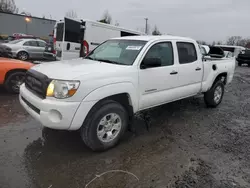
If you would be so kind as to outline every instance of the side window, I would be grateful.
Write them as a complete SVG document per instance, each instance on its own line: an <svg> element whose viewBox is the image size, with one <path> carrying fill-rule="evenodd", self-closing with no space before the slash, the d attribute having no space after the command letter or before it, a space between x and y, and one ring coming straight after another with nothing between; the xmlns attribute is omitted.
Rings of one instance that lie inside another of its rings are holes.
<svg viewBox="0 0 250 188"><path fill-rule="evenodd" d="M46 43L41 41L37 41L40 48L41 47L45 47L46 45Z"/></svg>
<svg viewBox="0 0 250 188"><path fill-rule="evenodd" d="M182 64L191 63L196 61L197 59L197 54L196 49L193 43L183 42L177 42L177 46L179 59L179 63Z"/></svg>
<svg viewBox="0 0 250 188"><path fill-rule="evenodd" d="M161 42L156 44L151 47L144 58L145 59L155 59L155 58L160 60L161 62L161 66L169 66L174 64L174 59L172 43L170 42Z"/></svg>
<svg viewBox="0 0 250 188"><path fill-rule="evenodd" d="M30 46L30 41L28 41L24 43L23 46Z"/></svg>
<svg viewBox="0 0 250 188"><path fill-rule="evenodd" d="M24 46L28 46L37 47L38 45L36 41L28 41L23 44Z"/></svg>

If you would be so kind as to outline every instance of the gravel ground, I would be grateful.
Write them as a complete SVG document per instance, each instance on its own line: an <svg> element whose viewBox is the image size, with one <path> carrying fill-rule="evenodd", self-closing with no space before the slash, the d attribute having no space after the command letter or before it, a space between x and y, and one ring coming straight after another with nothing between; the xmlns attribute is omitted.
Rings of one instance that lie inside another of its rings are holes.
<svg viewBox="0 0 250 188"><path fill-rule="evenodd" d="M24 111L20 105L17 96L7 94L2 88L0 92L0 182L1 188L17 187L52 188L100 188L124 187L129 188L250 188L250 79L250 67L237 67L233 82L226 89L225 95L222 103L217 109L210 109L206 108L202 98L196 97L176 102L152 109L147 112L147 121L150 126L148 131L145 125L145 118L137 117L134 124L135 133L127 132L125 137L117 147L102 153L91 152L82 142L78 132L57 131L44 128Z"/></svg>

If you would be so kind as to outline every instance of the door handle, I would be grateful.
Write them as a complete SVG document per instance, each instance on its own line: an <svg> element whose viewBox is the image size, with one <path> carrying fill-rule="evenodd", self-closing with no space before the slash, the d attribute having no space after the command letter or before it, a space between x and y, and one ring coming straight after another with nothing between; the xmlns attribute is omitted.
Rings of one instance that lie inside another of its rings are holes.
<svg viewBox="0 0 250 188"><path fill-rule="evenodd" d="M179 73L177 71L173 71L169 74L171 75L175 75Z"/></svg>
<svg viewBox="0 0 250 188"><path fill-rule="evenodd" d="M199 71L202 69L199 67L198 67L194 70Z"/></svg>

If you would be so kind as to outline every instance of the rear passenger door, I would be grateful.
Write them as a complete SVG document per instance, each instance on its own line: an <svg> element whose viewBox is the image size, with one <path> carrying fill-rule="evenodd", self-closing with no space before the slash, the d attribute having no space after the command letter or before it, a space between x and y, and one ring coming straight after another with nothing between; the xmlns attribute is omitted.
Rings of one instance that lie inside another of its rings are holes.
<svg viewBox="0 0 250 188"><path fill-rule="evenodd" d="M39 55L38 53L39 57L39 58L43 58L43 54L45 50L46 43L42 41L37 41L39 49Z"/></svg>
<svg viewBox="0 0 250 188"><path fill-rule="evenodd" d="M194 44L195 43L187 42L176 42L178 57L179 66L179 70L178 75L179 73L178 82L178 87L180 88L181 94L183 96L180 96L181 98L194 95L200 92L203 73L203 67L201 59L199 59L199 54L198 56L196 48L197 49Z"/></svg>
<svg viewBox="0 0 250 188"><path fill-rule="evenodd" d="M178 80L178 68L175 63L173 48L172 42L166 42L159 42L151 46L144 57L140 65L139 74L139 92L140 98L139 103L139 107L141 110L162 104L171 101L175 98L175 90L176 84ZM146 59L153 59L155 58L159 58L161 62L161 66L157 67L153 67L144 69L143 62Z"/></svg>
<svg viewBox="0 0 250 188"><path fill-rule="evenodd" d="M25 42L23 45L24 49L28 52L30 58L39 58L39 49L38 44L36 40L32 40Z"/></svg>

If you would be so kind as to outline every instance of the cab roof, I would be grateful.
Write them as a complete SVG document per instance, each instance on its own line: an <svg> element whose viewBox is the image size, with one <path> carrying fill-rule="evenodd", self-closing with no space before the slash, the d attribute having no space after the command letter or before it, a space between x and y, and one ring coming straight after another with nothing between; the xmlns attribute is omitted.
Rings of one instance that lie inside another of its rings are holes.
<svg viewBox="0 0 250 188"><path fill-rule="evenodd" d="M124 37L114 38L112 39L119 40L117 39L122 40L140 40L145 41L162 40L181 40L185 41L196 42L196 41L190 38L177 36L167 35L153 36L150 35L146 36L148 35L145 35L141 36L130 36Z"/></svg>

